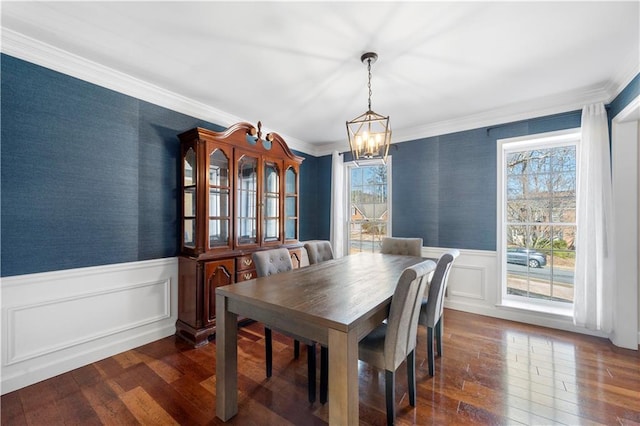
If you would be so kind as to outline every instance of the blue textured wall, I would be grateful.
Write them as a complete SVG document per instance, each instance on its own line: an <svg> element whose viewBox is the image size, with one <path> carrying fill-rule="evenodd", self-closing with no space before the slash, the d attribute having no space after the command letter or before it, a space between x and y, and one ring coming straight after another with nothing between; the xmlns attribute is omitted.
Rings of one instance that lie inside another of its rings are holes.
<svg viewBox="0 0 640 426"><path fill-rule="evenodd" d="M621 92L611 103L608 113L609 115L609 119L611 120L629 104L633 100L640 95L640 73L635 76L635 77Z"/></svg>
<svg viewBox="0 0 640 426"><path fill-rule="evenodd" d="M1 139L1 275L6 276L174 256L177 252L177 181L178 133L198 125L218 131L220 127L2 54L1 59L2 122ZM507 138L580 126L580 110L570 113L445 135L397 144L393 148L393 234L399 236L421 236L427 246L495 250L496 218L496 139ZM305 157L300 174L300 239L329 239L331 187L331 156L315 157L296 152ZM614 116L640 93L640 75L636 77L610 105L610 117Z"/></svg>
<svg viewBox="0 0 640 426"><path fill-rule="evenodd" d="M1 276L7 276L175 256L177 252L177 202L179 142L176 135L197 125L219 131L222 127L139 100L3 54L1 60L2 123L1 136ZM304 217L313 218L316 210L316 185L309 177L317 174L315 158L305 160L301 173L301 237L314 240L316 227L311 220L309 226Z"/></svg>
<svg viewBox="0 0 640 426"><path fill-rule="evenodd" d="M318 164L317 181L315 186L317 194L317 205L316 216L314 220L316 226L314 239L330 240L331 196L331 181L332 155L325 156L318 157Z"/></svg>
<svg viewBox="0 0 640 426"><path fill-rule="evenodd" d="M392 231L395 236L414 236L423 238L425 246L486 250L496 250L496 172L496 152L498 139L570 128L580 127L580 110L570 113L472 130L396 144L390 152L393 157L392 184L393 207L392 214Z"/></svg>
<svg viewBox="0 0 640 426"><path fill-rule="evenodd" d="M317 181L318 165L318 161L316 157L300 152L294 151L295 154L305 158L300 167L300 198L299 203L300 213L299 236L300 241L317 239L317 225L316 220L318 216L318 206L317 202L318 194Z"/></svg>

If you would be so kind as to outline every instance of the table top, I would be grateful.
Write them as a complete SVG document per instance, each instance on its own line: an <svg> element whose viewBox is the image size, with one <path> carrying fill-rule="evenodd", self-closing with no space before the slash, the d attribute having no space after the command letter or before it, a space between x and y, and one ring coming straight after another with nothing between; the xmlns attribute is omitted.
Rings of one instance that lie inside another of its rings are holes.
<svg viewBox="0 0 640 426"><path fill-rule="evenodd" d="M426 259L419 257L380 254L376 253L359 253L282 273L217 288L216 294L280 314L289 321L301 321L347 332L358 326L358 322L366 319L368 313L376 311L380 306L389 304L399 278L404 269Z"/></svg>

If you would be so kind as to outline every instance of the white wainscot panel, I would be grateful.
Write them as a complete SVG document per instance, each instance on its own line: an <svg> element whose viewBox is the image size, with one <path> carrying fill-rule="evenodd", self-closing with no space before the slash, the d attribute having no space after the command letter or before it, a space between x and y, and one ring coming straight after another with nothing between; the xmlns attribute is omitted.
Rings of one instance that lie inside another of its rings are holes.
<svg viewBox="0 0 640 426"><path fill-rule="evenodd" d="M170 258L156 260L52 272L4 278L2 282L2 394L173 334L177 315L177 259Z"/></svg>
<svg viewBox="0 0 640 426"><path fill-rule="evenodd" d="M460 297L483 300L485 298L486 268L479 266L458 265L454 263L449 276L448 292L448 296L455 297Z"/></svg>
<svg viewBox="0 0 640 426"><path fill-rule="evenodd" d="M459 257L455 260L450 273L445 302L446 308L455 305L458 310L460 305L481 306L487 306L493 303L493 299L496 289L490 284L495 283L496 256L494 251L469 250L461 249ZM422 252L423 256L433 258L438 258L449 249L443 248L425 247Z"/></svg>
<svg viewBox="0 0 640 426"><path fill-rule="evenodd" d="M65 299L58 299L48 302L7 308L7 328L10 333L8 341L8 365L68 347L77 345L109 335L170 317L169 295L170 281L168 280L123 287L108 291L100 291Z"/></svg>
<svg viewBox="0 0 640 426"><path fill-rule="evenodd" d="M602 337L606 337L602 332L592 331L574 325L571 317L556 314L552 312L533 311L528 309L501 305L500 300L501 289L498 268L498 257L496 251L467 250L462 248L459 256L453 264L448 283L448 293L445 299L445 308L452 309L509 320ZM437 258L448 249L443 248L423 247L422 256L433 258Z"/></svg>

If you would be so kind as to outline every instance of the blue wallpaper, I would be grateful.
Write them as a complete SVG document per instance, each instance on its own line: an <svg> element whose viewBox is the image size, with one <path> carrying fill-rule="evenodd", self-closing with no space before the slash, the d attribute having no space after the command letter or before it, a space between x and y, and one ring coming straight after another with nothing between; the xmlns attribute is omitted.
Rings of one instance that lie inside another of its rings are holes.
<svg viewBox="0 0 640 426"><path fill-rule="evenodd" d="M640 73L635 76L635 77L621 92L610 104L610 108L608 112L610 121L617 116L616 115L622 111L630 102L640 95Z"/></svg>
<svg viewBox="0 0 640 426"><path fill-rule="evenodd" d="M318 159L310 155L300 152L294 151L295 154L305 158L300 167L300 200L299 204L300 212L299 236L301 241L317 239L317 228L316 221L318 214L318 194L320 191L318 185Z"/></svg>
<svg viewBox="0 0 640 426"><path fill-rule="evenodd" d="M177 249L177 179L178 133L198 125L221 130L216 126L2 54L2 94L1 223L2 227L1 274L5 276L174 256Z"/></svg>
<svg viewBox="0 0 640 426"><path fill-rule="evenodd" d="M178 133L198 125L220 131L222 127L142 101L6 55L1 55L2 123L1 136L1 251L0 276L7 276L174 256L177 252ZM496 204L496 139L506 138L576 127L580 125L580 111L566 113L395 144L390 152L393 157L392 195L394 236L422 236L426 246L487 250L495 250ZM331 187L331 156L316 157L296 152L305 158L300 171L300 240L329 239ZM636 77L610 105L610 115L614 116L640 93L640 75Z"/></svg>
<svg viewBox="0 0 640 426"><path fill-rule="evenodd" d="M332 156L323 156L318 158L318 170L316 183L315 185L317 197L317 208L314 215L313 220L315 224L315 234L313 239L317 239L330 240L330 221L331 215L330 211L331 203L331 182Z"/></svg>
<svg viewBox="0 0 640 426"><path fill-rule="evenodd" d="M465 249L496 250L496 178L496 148L498 139L576 127L580 125L580 110L569 113L455 133L395 144L391 151L392 159L392 194L393 200L392 221L392 231L395 236L410 237L422 237L425 245L433 247L453 247Z"/></svg>

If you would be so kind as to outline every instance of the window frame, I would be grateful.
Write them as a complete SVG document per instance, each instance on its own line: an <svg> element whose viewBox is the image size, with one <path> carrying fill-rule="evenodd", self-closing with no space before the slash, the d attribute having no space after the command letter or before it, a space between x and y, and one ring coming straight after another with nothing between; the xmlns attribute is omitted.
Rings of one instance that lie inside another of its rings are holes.
<svg viewBox="0 0 640 426"><path fill-rule="evenodd" d="M344 241L345 247L344 251L345 255L349 255L351 246L350 243L351 205L351 172L352 168L358 168L364 166L377 166L384 165L387 170L387 190L388 210L387 236L393 235L392 232L392 156L389 155L384 163L380 159L351 161L344 163L344 171L345 175L344 182L345 187L344 206L345 221L344 222Z"/></svg>
<svg viewBox="0 0 640 426"><path fill-rule="evenodd" d="M511 295L507 294L507 265L506 261L507 251L505 238L507 218L506 200L507 172L505 166L505 158L508 153L518 151L574 145L576 153L576 179L579 172L579 154L581 135L580 127L563 130L533 134L517 137L501 139L497 139L497 213L496 218L497 222L496 231L497 275L499 279L499 288L497 292L497 306L501 306L526 310L542 312L564 316L572 316L575 300L571 303ZM578 196L576 186L576 197Z"/></svg>

